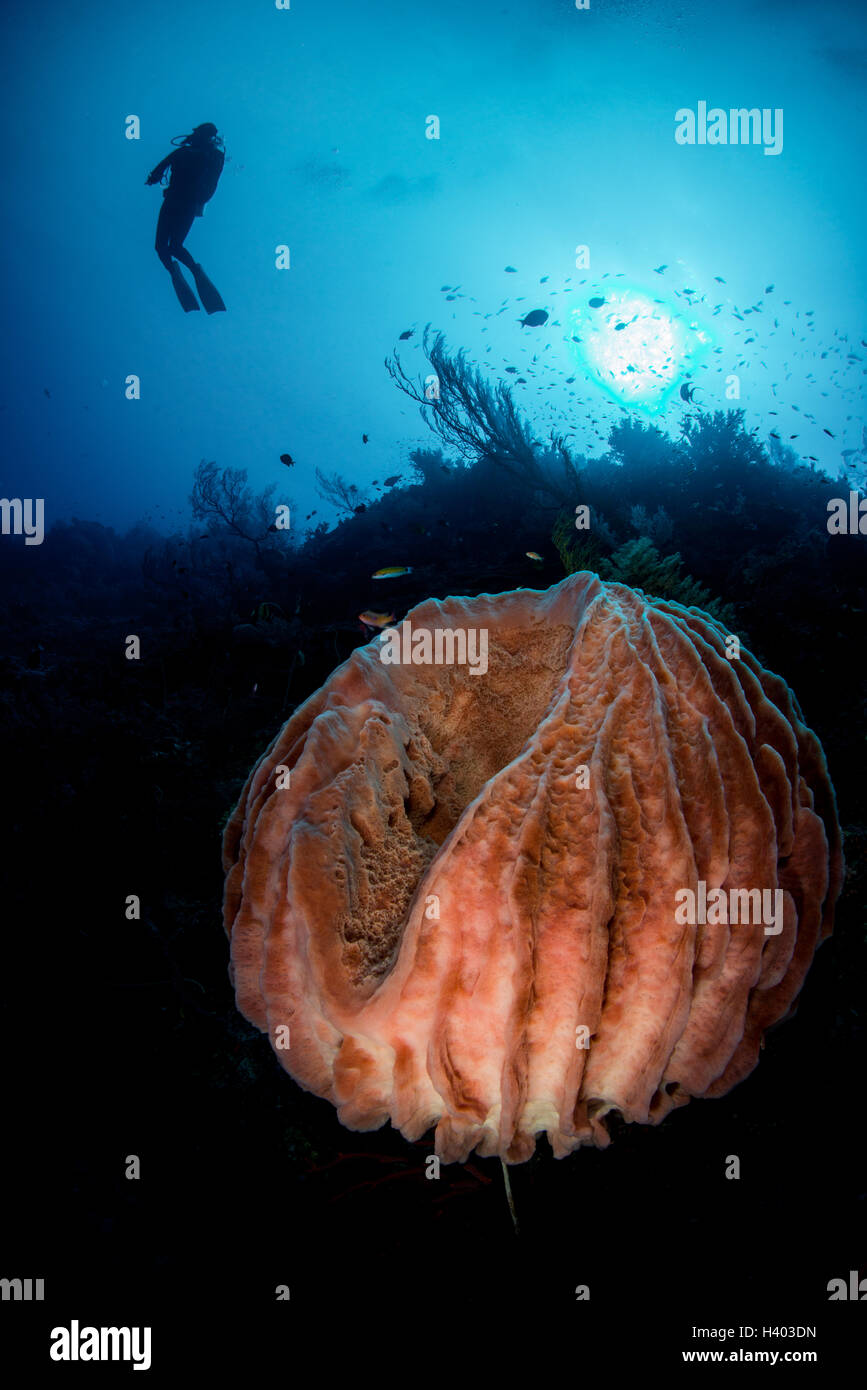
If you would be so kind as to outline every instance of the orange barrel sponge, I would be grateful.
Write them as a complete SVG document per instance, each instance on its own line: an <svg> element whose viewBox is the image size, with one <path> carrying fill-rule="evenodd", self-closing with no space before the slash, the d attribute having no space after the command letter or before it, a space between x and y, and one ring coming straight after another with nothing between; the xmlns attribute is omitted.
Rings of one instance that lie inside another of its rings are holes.
<svg viewBox="0 0 867 1390"><path fill-rule="evenodd" d="M581 572L550 589L426 601L353 655L290 718L252 772L224 834L225 920L239 1010L269 1036L281 1064L301 1086L334 1103L344 1126L365 1131L390 1121L411 1141L433 1128L442 1161L464 1160L473 1150L514 1163L528 1159L543 1131L558 1158L586 1143L608 1144L607 1113L650 1124L693 1097L722 1095L756 1065L764 1031L791 1009L820 940L829 934L844 872L840 831L823 752L785 681L766 671L708 615Z"/></svg>

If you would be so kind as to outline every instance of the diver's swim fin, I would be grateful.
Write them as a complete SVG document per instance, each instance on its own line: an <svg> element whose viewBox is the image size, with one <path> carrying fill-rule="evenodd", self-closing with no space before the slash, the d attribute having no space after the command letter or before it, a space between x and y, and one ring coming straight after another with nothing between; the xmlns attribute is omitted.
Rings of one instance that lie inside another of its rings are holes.
<svg viewBox="0 0 867 1390"><path fill-rule="evenodd" d="M222 311L226 311L226 306L216 288L202 269L201 265L197 263L192 270L198 294L207 313L211 314Z"/></svg>
<svg viewBox="0 0 867 1390"><path fill-rule="evenodd" d="M170 271L173 286L178 299L185 312L199 310L200 306L192 290L183 276L177 263L173 262Z"/></svg>

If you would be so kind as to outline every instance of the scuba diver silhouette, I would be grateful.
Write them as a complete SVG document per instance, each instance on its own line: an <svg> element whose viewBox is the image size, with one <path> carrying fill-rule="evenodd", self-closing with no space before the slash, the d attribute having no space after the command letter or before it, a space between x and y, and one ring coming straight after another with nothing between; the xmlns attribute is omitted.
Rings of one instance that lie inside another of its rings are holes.
<svg viewBox="0 0 867 1390"><path fill-rule="evenodd" d="M178 299L185 312L199 309L199 303L181 272L178 261L182 262L192 273L203 305L209 314L225 310L226 306L217 290L183 244L196 216L202 216L205 204L215 192L225 159L223 143L214 124L209 122L198 125L189 135L173 137L172 144L178 146L154 168L145 181L148 186L161 181L167 169L171 170L170 184L163 191L163 201L157 224L155 248L160 260L169 272Z"/></svg>

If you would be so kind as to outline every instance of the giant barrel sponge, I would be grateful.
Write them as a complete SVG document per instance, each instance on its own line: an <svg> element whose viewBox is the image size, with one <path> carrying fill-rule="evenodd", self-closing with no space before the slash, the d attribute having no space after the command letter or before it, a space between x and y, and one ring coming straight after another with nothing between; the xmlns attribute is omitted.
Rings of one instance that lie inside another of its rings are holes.
<svg viewBox="0 0 867 1390"><path fill-rule="evenodd" d="M583 571L550 589L424 602L409 613L410 633L451 634L435 659L387 663L382 639L360 648L290 718L252 772L224 834L225 918L238 1008L268 1034L281 1064L301 1086L332 1102L346 1127L368 1131L390 1120L411 1141L436 1126L436 1151L444 1161L463 1160L474 1150L515 1163L529 1158L542 1131L559 1158L585 1143L608 1144L606 1114L652 1124L692 1097L723 1095L755 1067L765 1030L791 1009L820 940L830 932L843 874L840 831L823 753L788 686L744 650L734 659L721 624L699 610L664 602ZM461 634L487 634L487 669L454 659ZM775 903L773 916L746 910Z"/></svg>

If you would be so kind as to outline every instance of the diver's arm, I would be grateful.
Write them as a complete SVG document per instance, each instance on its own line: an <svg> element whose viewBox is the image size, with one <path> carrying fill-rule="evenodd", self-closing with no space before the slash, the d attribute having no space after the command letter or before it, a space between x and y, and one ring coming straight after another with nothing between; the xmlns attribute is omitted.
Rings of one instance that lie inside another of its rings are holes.
<svg viewBox="0 0 867 1390"><path fill-rule="evenodd" d="M173 151L163 159L151 172L146 180L146 185L152 185L160 181L166 168L170 165L173 158Z"/></svg>

